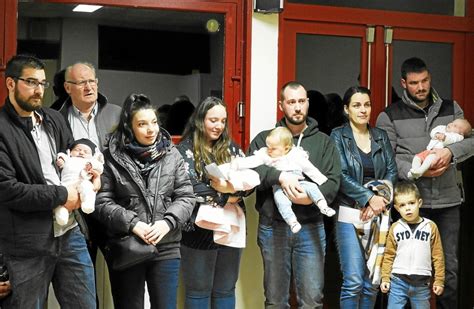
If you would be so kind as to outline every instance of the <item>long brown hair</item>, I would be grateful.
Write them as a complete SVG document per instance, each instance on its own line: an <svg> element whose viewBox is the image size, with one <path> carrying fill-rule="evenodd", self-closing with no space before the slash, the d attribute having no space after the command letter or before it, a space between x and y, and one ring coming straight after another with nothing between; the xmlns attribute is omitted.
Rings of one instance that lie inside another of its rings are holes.
<svg viewBox="0 0 474 309"><path fill-rule="evenodd" d="M220 137L215 141L213 143L210 152L206 147L206 139L204 125L205 118L208 111L215 106L220 105L226 108L226 104L221 99L214 97L207 97L196 108L183 134L183 139L192 138L194 159L195 161L195 169L198 175L202 175L203 169L203 164L207 165L213 162L219 165L230 161L231 157L229 150L230 144L230 140L227 122Z"/></svg>

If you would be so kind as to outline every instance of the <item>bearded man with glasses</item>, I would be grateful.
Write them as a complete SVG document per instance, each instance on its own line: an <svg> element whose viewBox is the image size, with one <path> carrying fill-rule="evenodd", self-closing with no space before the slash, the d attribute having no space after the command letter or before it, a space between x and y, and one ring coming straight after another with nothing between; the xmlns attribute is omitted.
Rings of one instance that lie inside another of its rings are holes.
<svg viewBox="0 0 474 309"><path fill-rule="evenodd" d="M50 84L45 79L44 63L32 56L19 55L14 57L6 64L5 79L8 95L0 112L0 251L3 255L11 286L11 294L3 300L2 308L43 308L47 298L48 288L51 282L56 296L62 308L95 308L96 300L93 265L89 256L83 232L84 225L80 214L76 211L80 206L80 199L74 186L66 187L60 184L59 172L55 163L57 153L66 150L73 141L71 132L65 120L57 111L42 107L44 91ZM58 230L53 221L53 210L60 205L65 206L73 214L67 225Z"/></svg>

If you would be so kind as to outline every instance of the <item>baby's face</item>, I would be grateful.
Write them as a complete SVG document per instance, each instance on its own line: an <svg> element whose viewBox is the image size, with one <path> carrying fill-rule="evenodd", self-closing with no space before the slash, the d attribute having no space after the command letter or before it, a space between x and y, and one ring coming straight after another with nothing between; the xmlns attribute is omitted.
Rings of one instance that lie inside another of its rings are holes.
<svg viewBox="0 0 474 309"><path fill-rule="evenodd" d="M447 125L446 130L448 132L453 133L457 133L463 135L468 130L468 126L467 125L464 121L457 119Z"/></svg>
<svg viewBox="0 0 474 309"><path fill-rule="evenodd" d="M70 156L72 157L91 158L92 156L92 150L89 146L82 144L77 144L70 152Z"/></svg>
<svg viewBox="0 0 474 309"><path fill-rule="evenodd" d="M268 155L272 158L276 158L280 157L284 155L288 152L288 147L283 145L276 136L272 136L271 137L267 137L266 142Z"/></svg>

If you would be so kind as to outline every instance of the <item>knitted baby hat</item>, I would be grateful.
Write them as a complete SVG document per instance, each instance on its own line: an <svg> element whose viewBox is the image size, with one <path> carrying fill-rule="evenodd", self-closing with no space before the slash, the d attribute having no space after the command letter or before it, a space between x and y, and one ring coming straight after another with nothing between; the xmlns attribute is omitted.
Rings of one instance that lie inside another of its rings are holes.
<svg viewBox="0 0 474 309"><path fill-rule="evenodd" d="M91 148L92 152L92 154L95 154L95 151L97 146L90 140L85 138L81 138L81 139L76 140L70 145L69 150L72 150L75 146L79 144L83 144L88 146Z"/></svg>

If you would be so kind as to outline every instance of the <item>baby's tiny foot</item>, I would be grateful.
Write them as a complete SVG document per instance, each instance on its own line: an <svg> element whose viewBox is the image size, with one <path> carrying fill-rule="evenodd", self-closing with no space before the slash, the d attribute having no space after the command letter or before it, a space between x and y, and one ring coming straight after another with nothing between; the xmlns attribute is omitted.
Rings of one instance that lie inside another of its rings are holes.
<svg viewBox="0 0 474 309"><path fill-rule="evenodd" d="M418 173L416 173L412 170L411 169L408 173L408 177L410 180L414 180L418 179L421 175Z"/></svg>
<svg viewBox="0 0 474 309"><path fill-rule="evenodd" d="M292 233L296 233L300 231L301 227L300 223L296 221L297 222L291 223L290 228L292 232Z"/></svg>
<svg viewBox="0 0 474 309"><path fill-rule="evenodd" d="M336 214L335 210L329 207L325 207L320 210L321 213L329 217L331 217Z"/></svg>

